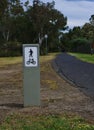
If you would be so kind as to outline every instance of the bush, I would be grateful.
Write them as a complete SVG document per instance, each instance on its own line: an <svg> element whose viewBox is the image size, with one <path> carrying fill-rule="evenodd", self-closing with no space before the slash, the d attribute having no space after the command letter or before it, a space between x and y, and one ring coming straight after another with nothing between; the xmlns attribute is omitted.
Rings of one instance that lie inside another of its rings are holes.
<svg viewBox="0 0 94 130"><path fill-rule="evenodd" d="M70 48L72 52L76 52L85 53L90 53L90 44L89 40L88 40L84 38L77 38L70 41Z"/></svg>
<svg viewBox="0 0 94 130"><path fill-rule="evenodd" d="M21 49L22 51L22 47L20 42L14 41L15 42L9 41L11 42L7 42L3 43L1 47L0 48L0 56L4 57L7 56L20 56L22 52Z"/></svg>

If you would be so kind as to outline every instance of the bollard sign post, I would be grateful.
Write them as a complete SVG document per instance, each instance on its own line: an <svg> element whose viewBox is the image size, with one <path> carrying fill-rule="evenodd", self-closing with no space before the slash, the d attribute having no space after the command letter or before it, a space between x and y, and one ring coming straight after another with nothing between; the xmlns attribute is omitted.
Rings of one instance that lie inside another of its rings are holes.
<svg viewBox="0 0 94 130"><path fill-rule="evenodd" d="M23 75L24 75L23 79L24 77L23 81L24 95L24 106L39 106L40 104L40 74L39 59L39 45L37 44L24 44L23 47L23 64L24 68L23 71L24 69Z"/></svg>

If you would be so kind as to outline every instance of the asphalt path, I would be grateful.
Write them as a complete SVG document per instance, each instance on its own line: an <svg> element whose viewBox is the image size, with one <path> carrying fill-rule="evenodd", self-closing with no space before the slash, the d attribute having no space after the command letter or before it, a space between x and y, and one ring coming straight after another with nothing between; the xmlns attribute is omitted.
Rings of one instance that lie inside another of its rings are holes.
<svg viewBox="0 0 94 130"><path fill-rule="evenodd" d="M77 58L66 53L61 53L63 54L59 54L54 61L54 66L56 70L59 74L63 76L69 81L72 83L77 85L83 92L89 96L91 96L94 100L94 64L83 62L77 59Z"/></svg>

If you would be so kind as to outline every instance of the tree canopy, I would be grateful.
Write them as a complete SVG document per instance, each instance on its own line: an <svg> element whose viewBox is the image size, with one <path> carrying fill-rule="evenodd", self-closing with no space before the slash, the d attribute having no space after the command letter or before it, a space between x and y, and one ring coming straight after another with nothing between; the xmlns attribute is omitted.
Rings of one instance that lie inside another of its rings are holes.
<svg viewBox="0 0 94 130"><path fill-rule="evenodd" d="M59 30L62 30L66 28L67 20L67 18L59 11L54 8L55 3L54 1L45 3L41 2L43 1L38 1L38 3L31 5L30 5L28 0L24 3L20 3L22 2L19 0L3 0L0 8L2 13L0 16L1 17L0 24L0 40L2 45L7 44L7 42L14 41L12 42L17 41L21 46L24 42L25 44L30 43L39 43L41 47L41 50L45 50L45 35L49 36L48 37L48 44L49 52L53 47L57 46L55 41L59 40L58 39L59 34ZM3 14L3 18L2 15L2 14ZM3 40L3 44L2 42Z"/></svg>
<svg viewBox="0 0 94 130"><path fill-rule="evenodd" d="M67 49L65 50L72 51L86 53L90 53L92 47L94 50L94 15L91 15L90 20L89 18L89 23L85 23L82 27L78 26L79 27L75 27L72 29L70 29L68 33L63 34L62 45L63 43L63 46Z"/></svg>
<svg viewBox="0 0 94 130"><path fill-rule="evenodd" d="M21 2L21 0L2 0L0 4L0 56L9 55L16 55L14 54L20 55L21 53L22 48L22 44L34 44L38 43L40 46L40 50L41 54L45 54L47 49L51 52L61 50L72 51L76 51L89 52L89 50L94 42L94 15L91 15L90 20L89 18L89 23L85 23L82 27L78 26L79 27L73 27L73 29L69 29L68 33L63 33L63 29L64 30L68 29L67 22L67 17L65 17L63 13L62 13L56 9L55 8L55 3L54 1L45 3L39 0L33 1L33 5L30 5L29 0L28 0L24 3Z"/></svg>

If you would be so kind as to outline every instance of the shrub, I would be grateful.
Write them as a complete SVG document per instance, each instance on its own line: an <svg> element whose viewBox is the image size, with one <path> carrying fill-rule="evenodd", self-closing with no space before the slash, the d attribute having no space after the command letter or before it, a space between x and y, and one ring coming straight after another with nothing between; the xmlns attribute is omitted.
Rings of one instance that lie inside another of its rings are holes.
<svg viewBox="0 0 94 130"><path fill-rule="evenodd" d="M89 40L88 40L84 38L77 38L70 41L70 48L72 52L76 52L85 53L90 53L90 44Z"/></svg>
<svg viewBox="0 0 94 130"><path fill-rule="evenodd" d="M3 46L0 46L0 56L4 57L5 56L20 56L22 52L21 49L22 51L21 43L16 41L12 42L11 40L10 42L6 42L1 45Z"/></svg>

